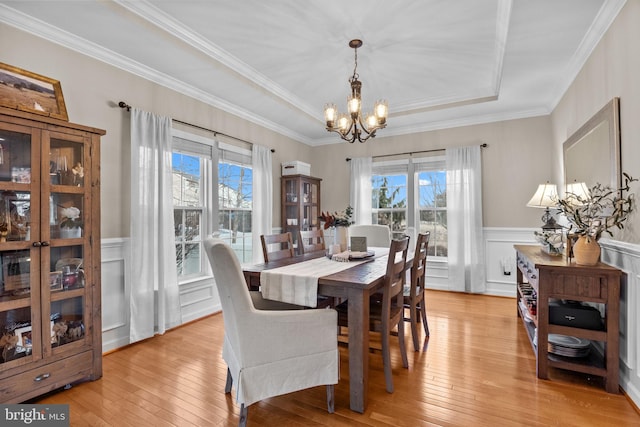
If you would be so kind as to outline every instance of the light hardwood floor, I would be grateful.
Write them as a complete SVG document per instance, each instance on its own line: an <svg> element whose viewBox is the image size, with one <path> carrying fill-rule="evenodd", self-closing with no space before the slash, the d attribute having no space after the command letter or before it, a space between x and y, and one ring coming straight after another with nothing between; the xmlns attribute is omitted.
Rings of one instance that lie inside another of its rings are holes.
<svg viewBox="0 0 640 427"><path fill-rule="evenodd" d="M395 394L386 394L381 354L370 353L370 386L368 408L362 415L348 409L348 351L341 347L341 379L336 388L336 413L327 414L325 387L319 387L262 401L249 407L248 426L293 426L297 425L370 426L640 426L640 415L624 394L606 394L599 379L553 369L550 380L538 380L535 375L535 363L531 347L516 312L515 299L429 291L427 295L427 310L431 336L421 352L409 352L410 369L403 369L397 345L392 347ZM78 384L68 390L48 395L36 403L69 403L72 426L237 426L239 412L230 395L224 395L226 367L220 356L223 333L222 315L215 315L104 356L103 378L97 381ZM406 326L407 348L412 350L410 329Z"/></svg>

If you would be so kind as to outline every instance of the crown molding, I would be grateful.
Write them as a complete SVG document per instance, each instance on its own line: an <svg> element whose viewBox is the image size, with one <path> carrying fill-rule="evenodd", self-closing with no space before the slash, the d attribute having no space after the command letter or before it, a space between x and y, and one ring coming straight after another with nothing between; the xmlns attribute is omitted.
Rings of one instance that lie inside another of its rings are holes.
<svg viewBox="0 0 640 427"><path fill-rule="evenodd" d="M317 117L318 112L300 98L296 96L222 48L206 39L145 0L112 0L119 5L180 40L242 76L272 94L313 118Z"/></svg>
<svg viewBox="0 0 640 427"><path fill-rule="evenodd" d="M258 125L300 142L311 145L313 140L286 127L266 119L227 101L199 90L176 79L98 45L8 7L0 3L0 21L18 29L105 63L200 101Z"/></svg>
<svg viewBox="0 0 640 427"><path fill-rule="evenodd" d="M563 78L558 83L554 92L558 95L549 102L548 109L552 112L557 106L597 46L604 35L608 30L627 0L605 0L596 17L572 57L566 70L563 74Z"/></svg>

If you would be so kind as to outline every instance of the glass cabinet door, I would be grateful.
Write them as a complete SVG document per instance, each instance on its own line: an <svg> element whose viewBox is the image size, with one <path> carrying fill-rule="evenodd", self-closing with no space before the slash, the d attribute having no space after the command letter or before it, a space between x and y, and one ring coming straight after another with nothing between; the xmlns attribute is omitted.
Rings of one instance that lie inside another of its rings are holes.
<svg viewBox="0 0 640 427"><path fill-rule="evenodd" d="M34 301L40 301L40 288L32 288L32 283L38 282L38 269L33 267L40 262L40 254L30 245L32 224L38 221L38 203L33 203L32 197L33 191L32 182L38 182L39 169L31 167L38 162L33 160L38 148L32 144L33 137L30 129L12 125L5 125L0 131L0 370L16 363L27 363L35 358L40 358L42 345L39 325L37 318L39 310L32 307Z"/></svg>
<svg viewBox="0 0 640 427"><path fill-rule="evenodd" d="M85 272L90 272L90 267L87 263L89 247L86 232L90 209L88 190L90 186L90 170L85 168L89 159L84 139L80 138L76 139L66 135L51 134L45 141L49 154L48 163L43 163L43 167L48 168L48 176L43 177L48 181L43 187L42 200L43 224L42 240L49 243L43 249L45 282L48 286L44 293L49 296L50 305L46 309L49 327L48 346L54 353L73 343L84 342L86 338L85 327L90 310L85 305L88 300L85 286L88 279Z"/></svg>

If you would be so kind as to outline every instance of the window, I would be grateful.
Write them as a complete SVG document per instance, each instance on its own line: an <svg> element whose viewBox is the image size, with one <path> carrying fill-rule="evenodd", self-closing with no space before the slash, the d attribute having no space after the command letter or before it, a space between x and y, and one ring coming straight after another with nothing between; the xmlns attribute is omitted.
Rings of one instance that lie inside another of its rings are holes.
<svg viewBox="0 0 640 427"><path fill-rule="evenodd" d="M253 175L251 165L251 155L249 151L221 144L221 149L219 150L218 183L219 227L220 236L233 248L241 263L252 261L252 192L252 181Z"/></svg>
<svg viewBox="0 0 640 427"><path fill-rule="evenodd" d="M204 237L215 232L232 247L241 262L250 262L252 258L252 241L251 230L252 208L252 182L251 151L235 146L179 131L174 129L173 148L173 195L176 250L176 259L179 281L183 282L209 275L208 259L202 245Z"/></svg>
<svg viewBox="0 0 640 427"><path fill-rule="evenodd" d="M417 230L421 233L430 232L428 255L447 257L447 251L448 240L447 229L446 186L446 171L442 170L435 170L431 171L417 172L417 215L418 223Z"/></svg>
<svg viewBox="0 0 640 427"><path fill-rule="evenodd" d="M446 181L446 170L444 157L424 157L422 158L395 161L375 162L372 167L372 223L388 225L395 237L407 232L409 227L419 232L430 232L429 256L447 257L448 234L447 230Z"/></svg>
<svg viewBox="0 0 640 427"><path fill-rule="evenodd" d="M204 236L211 233L212 206L209 195L212 187L210 180L213 160L212 156L214 141L174 131L181 136L174 136L172 157L173 183L174 224L176 247L176 261L179 281L205 275L208 271L206 256L202 246Z"/></svg>

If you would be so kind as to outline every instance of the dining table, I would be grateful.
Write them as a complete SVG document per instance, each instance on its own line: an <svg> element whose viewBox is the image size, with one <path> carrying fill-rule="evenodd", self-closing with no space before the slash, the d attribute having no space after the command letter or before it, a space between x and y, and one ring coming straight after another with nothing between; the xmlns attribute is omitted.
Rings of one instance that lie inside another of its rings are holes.
<svg viewBox="0 0 640 427"><path fill-rule="evenodd" d="M348 264L340 271L317 276L317 295L344 299L348 300L348 354L350 409L360 413L365 411L367 404L369 361L369 300L371 295L382 288L386 274L387 262L389 248L368 248L375 254L369 258L356 260L352 266ZM263 272L301 263L312 263L316 258L325 257L324 251L320 251L264 263L243 266L243 272L248 286L252 289L260 289L260 277ZM298 268L299 274L304 275L304 268ZM411 267L407 259L407 268Z"/></svg>

